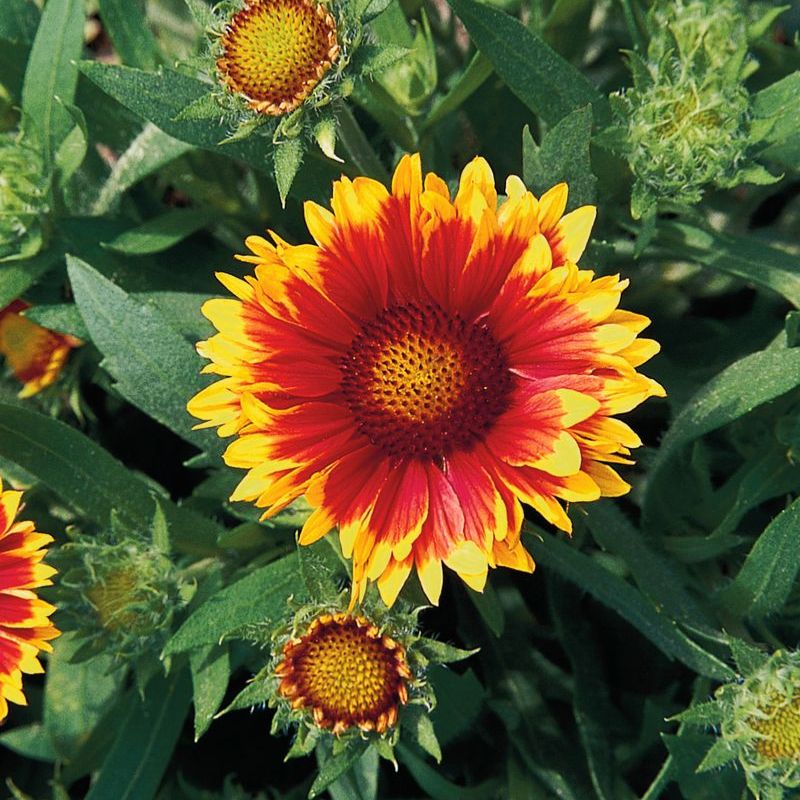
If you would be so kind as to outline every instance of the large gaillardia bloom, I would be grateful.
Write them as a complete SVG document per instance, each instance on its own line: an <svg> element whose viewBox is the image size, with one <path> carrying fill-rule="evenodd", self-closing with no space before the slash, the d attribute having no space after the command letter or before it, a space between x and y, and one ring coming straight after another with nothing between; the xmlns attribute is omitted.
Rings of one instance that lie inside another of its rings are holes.
<svg viewBox="0 0 800 800"><path fill-rule="evenodd" d="M24 705L26 701L22 689L22 673L41 673L42 668L38 658L39 651L52 651L49 641L60 633L50 622L49 617L55 608L39 598L33 590L51 584L50 578L56 571L51 567L40 563L45 554L44 546L53 540L51 536L36 531L32 522L14 521L23 493L9 490L4 491L0 480L0 722L8 715L8 701Z"/></svg>
<svg viewBox="0 0 800 800"><path fill-rule="evenodd" d="M27 319L20 313L30 306L22 300L16 300L0 311L0 356L4 356L11 371L23 385L19 397L27 397L37 393L57 380L68 358L70 351L82 343L74 337L49 330Z"/></svg>
<svg viewBox="0 0 800 800"><path fill-rule="evenodd" d="M316 244L290 245L273 234L273 243L256 236L247 240L256 274L243 280L222 273L219 278L237 299L210 299L202 309L220 332L197 347L211 362L204 370L223 377L191 399L189 411L224 436L238 435L225 452L226 464L248 470L232 499L254 501L269 517L303 494L315 509L301 531L300 544L310 544L338 525L343 552L353 559L354 599L362 598L369 581L376 581L384 601L390 606L414 566L431 602L439 601L443 563L480 591L489 567L504 566L531 572L534 564L520 541L524 501L563 531L572 527L562 503L624 494L629 488L609 464L628 463L629 449L641 443L633 430L613 416L664 390L634 369L659 350L655 342L637 338L648 318L616 308L627 281L577 268L596 213L588 206L564 215L568 187L559 184L537 200L516 176L507 180L505 201L499 205L489 164L478 157L464 169L455 199L438 175L422 176L419 156L405 156L396 170L391 192L375 180L343 178L333 186L332 212L307 202L305 218Z"/></svg>

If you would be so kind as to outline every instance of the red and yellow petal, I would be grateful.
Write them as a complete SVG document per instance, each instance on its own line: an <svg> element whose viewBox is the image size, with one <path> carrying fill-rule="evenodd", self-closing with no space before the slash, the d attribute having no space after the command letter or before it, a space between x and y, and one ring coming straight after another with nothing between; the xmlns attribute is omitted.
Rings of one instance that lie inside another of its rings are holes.
<svg viewBox="0 0 800 800"><path fill-rule="evenodd" d="M53 583L50 579L55 572L53 568L40 563L45 554L44 548L53 538L36 532L32 523L14 521L20 505L21 493L4 489L0 481L0 722L8 712L8 702L24 705L26 701L22 689L22 675L42 672L38 656L39 652L52 650L49 641L58 636L59 632L48 619L55 610L53 606L40 599L32 589Z"/></svg>
<svg viewBox="0 0 800 800"><path fill-rule="evenodd" d="M0 311L0 352L14 376L24 385L18 396L27 397L34 395L55 382L61 374L71 351L82 343L74 337L58 333L42 327L21 315L30 306L23 301L17 300Z"/></svg>

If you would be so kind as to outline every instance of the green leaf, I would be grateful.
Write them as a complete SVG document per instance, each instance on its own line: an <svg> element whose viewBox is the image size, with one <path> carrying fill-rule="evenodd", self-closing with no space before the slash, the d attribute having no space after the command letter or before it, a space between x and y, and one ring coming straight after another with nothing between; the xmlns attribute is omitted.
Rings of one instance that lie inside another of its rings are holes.
<svg viewBox="0 0 800 800"><path fill-rule="evenodd" d="M102 245L108 249L128 255L143 255L161 252L174 246L211 223L215 218L215 213L209 210L173 209L158 217L148 220L142 224L121 234L111 241Z"/></svg>
<svg viewBox="0 0 800 800"><path fill-rule="evenodd" d="M763 141L767 146L758 156L769 159L791 169L795 169L800 161L800 107L797 101L800 96L800 71L796 71L755 94L752 101L754 116L758 119L770 119L774 121Z"/></svg>
<svg viewBox="0 0 800 800"><path fill-rule="evenodd" d="M116 388L130 402L186 440L205 451L216 454L220 448L219 438L209 431L192 431L193 421L186 410L186 402L205 386L198 369L198 359L192 346L164 320L153 306L139 304L122 289L80 259L68 255L68 273L77 304L94 343L104 356L104 366L117 382Z"/></svg>
<svg viewBox="0 0 800 800"><path fill-rule="evenodd" d="M674 620L694 625L711 624L709 613L687 587L689 583L688 577L666 556L653 549L645 539L644 534L635 528L615 504L608 501L601 501L586 506L586 523L594 539L604 550L622 558L630 570L640 590L652 600L656 606L665 609Z"/></svg>
<svg viewBox="0 0 800 800"><path fill-rule="evenodd" d="M704 772L721 767L735 760L739 752L739 747L734 743L729 742L725 739L719 738L713 745L696 769L698 773Z"/></svg>
<svg viewBox="0 0 800 800"><path fill-rule="evenodd" d="M53 654L48 658L43 718L46 733L61 760L71 760L86 741L119 690L120 673L109 672L113 662L112 656L101 655L80 663L69 663L83 643L77 634L67 632L55 642Z"/></svg>
<svg viewBox="0 0 800 800"><path fill-rule="evenodd" d="M303 145L300 139L290 139L275 146L274 153L274 174L282 205L285 207L286 199L292 184L302 162L304 151Z"/></svg>
<svg viewBox="0 0 800 800"><path fill-rule="evenodd" d="M363 755L367 746L366 742L351 740L342 753L328 758L323 762L315 779L308 793L309 800L316 797L335 781L351 769Z"/></svg>
<svg viewBox="0 0 800 800"><path fill-rule="evenodd" d="M32 0L5 0L2 14L0 14L0 39L12 42L22 42L29 43L33 41L40 18L39 10Z"/></svg>
<svg viewBox="0 0 800 800"><path fill-rule="evenodd" d="M423 130L429 130L444 118L458 109L488 78L492 74L493 68L491 62L480 52L476 52L464 71L460 74L457 80L442 97L437 100L422 127Z"/></svg>
<svg viewBox="0 0 800 800"><path fill-rule="evenodd" d="M87 152L88 142L88 131L84 116L80 109L71 105L66 105L66 110L75 123L74 126L61 142L55 154L55 166L59 173L58 177L59 185L63 188L83 162Z"/></svg>
<svg viewBox="0 0 800 800"><path fill-rule="evenodd" d="M800 308L800 266L795 256L752 237L734 236L701 229L685 223L664 220L659 222L656 243L669 251L672 257L682 257L708 267L769 289L781 295L796 307Z"/></svg>
<svg viewBox="0 0 800 800"><path fill-rule="evenodd" d="M0 745L5 747L26 758L38 761L51 762L57 761L59 757L47 732L42 724L38 723L15 728L0 735Z"/></svg>
<svg viewBox="0 0 800 800"><path fill-rule="evenodd" d="M450 663L460 661L470 657L478 652L480 648L469 650L462 649L437 640L425 637L420 637L415 644L415 649L420 652L431 661L439 664Z"/></svg>
<svg viewBox="0 0 800 800"><path fill-rule="evenodd" d="M221 712L216 716L221 716L231 711L246 709L266 703L275 696L275 688L271 679L275 676L272 668L268 665L259 671ZM298 742L298 751L303 750L302 754L307 754L311 750Z"/></svg>
<svg viewBox="0 0 800 800"><path fill-rule="evenodd" d="M486 690L470 668L461 675L447 668L439 666L428 670L428 677L434 689L438 703L430 716L439 741L444 746L466 733L475 723L483 708L486 695Z"/></svg>
<svg viewBox="0 0 800 800"><path fill-rule="evenodd" d="M607 100L578 69L565 60L548 45L542 37L525 27L516 19L493 7L473 0L449 0L451 6L466 27L473 42L492 64L514 94L548 124L553 125L574 111L590 104L598 123L610 122L610 109Z"/></svg>
<svg viewBox="0 0 800 800"><path fill-rule="evenodd" d="M204 29L213 26L215 18L210 6L203 0L185 0L187 6L192 16L197 24Z"/></svg>
<svg viewBox="0 0 800 800"><path fill-rule="evenodd" d="M154 69L160 60L155 39L149 29L139 0L98 0L99 11L104 27L110 36L116 50L125 64L144 69Z"/></svg>
<svg viewBox="0 0 800 800"><path fill-rule="evenodd" d="M208 93L209 85L184 74L162 67L156 72L147 72L129 67L103 64L93 61L84 61L79 64L80 71L101 89L134 113L151 122L176 139L244 161L259 171L269 172L273 147L270 139L262 136L252 136L244 140L224 144L220 144L230 133L223 123L206 120L176 120L182 110Z"/></svg>
<svg viewBox="0 0 800 800"><path fill-rule="evenodd" d="M286 617L289 612L285 603L290 596L301 602L307 599L303 584L298 579L299 561L296 553L292 553L266 566L260 568L210 597L184 622L168 643L164 652L168 655L210 644L216 644L226 635L246 625L258 623L274 624Z"/></svg>
<svg viewBox="0 0 800 800"><path fill-rule="evenodd" d="M474 786L462 786L454 783L442 777L422 759L414 753L412 749L400 743L397 747L397 753L402 763L409 771L416 782L427 794L433 800L452 800L456 798L460 800L494 800L498 795L501 785L500 779L494 778Z"/></svg>
<svg viewBox="0 0 800 800"><path fill-rule="evenodd" d="M52 243L50 248L26 260L22 260L5 263L0 266L0 308L3 308L21 296L64 257L64 252L62 242Z"/></svg>
<svg viewBox="0 0 800 800"><path fill-rule="evenodd" d="M411 706L403 713L402 726L402 734L410 739L415 744L439 763L442 761L442 752L428 710L418 705Z"/></svg>
<svg viewBox="0 0 800 800"><path fill-rule="evenodd" d="M715 726L722 722L724 715L722 707L719 703L712 701L694 704L684 711L669 719L699 726Z"/></svg>
<svg viewBox="0 0 800 800"><path fill-rule="evenodd" d="M337 596L339 583L346 575L344 564L330 536L323 539L309 546L299 546L297 552L300 565L300 573L308 594L318 602L328 598L333 599Z"/></svg>
<svg viewBox="0 0 800 800"><path fill-rule="evenodd" d="M558 637L570 661L574 678L573 709L580 737L587 760L593 787L599 800L614 800L624 796L618 784L614 754L608 734L610 722L617 715L609 697L608 683L602 671L602 661L593 629L582 617L577 594L574 589L569 592L563 582L548 581L548 594Z"/></svg>
<svg viewBox="0 0 800 800"><path fill-rule="evenodd" d="M367 748L350 770L327 787L331 800L378 800L379 758L378 747L373 746Z"/></svg>
<svg viewBox="0 0 800 800"><path fill-rule="evenodd" d="M74 509L103 527L109 527L113 515L131 531L149 531L155 509L154 486L130 471L103 449L77 430L25 407L0 404L0 456L12 462L49 487ZM207 555L216 553L216 539L220 531L215 524L188 509L179 507L165 499L160 499L173 533L173 543L184 551Z"/></svg>
<svg viewBox="0 0 800 800"><path fill-rule="evenodd" d="M762 649L752 645L736 637L731 636L729 643L732 655L738 671L742 675L747 676L759 669L766 663L769 658L769 653Z"/></svg>
<svg viewBox="0 0 800 800"><path fill-rule="evenodd" d="M119 730L113 746L85 800L152 800L156 794L181 730L191 699L191 690L188 672L183 670L167 678L157 673L148 683L142 703L133 705L126 717L120 721Z"/></svg>
<svg viewBox="0 0 800 800"><path fill-rule="evenodd" d="M800 497L772 520L756 541L734 581L719 594L719 600L731 614L760 619L781 609L789 597L800 567L800 561L797 557L797 532L800 527Z"/></svg>
<svg viewBox="0 0 800 800"><path fill-rule="evenodd" d="M589 144L591 139L592 123L591 107L587 106L571 113L546 132L540 146L536 145L527 125L523 130L523 172L525 183L538 195L560 182L566 182L569 188L568 207L570 209L594 202L597 180L591 169Z"/></svg>
<svg viewBox="0 0 800 800"><path fill-rule="evenodd" d="M800 384L800 350L793 348L773 347L752 354L736 362L717 375L694 395L675 420L662 441L649 475L645 491L643 510L646 523L650 525L660 518L669 518L674 511L672 495L669 491L670 464L687 445L700 437L741 417L758 406L784 394Z"/></svg>
<svg viewBox="0 0 800 800"><path fill-rule="evenodd" d="M191 145L170 136L151 123L147 123L115 163L110 174L93 204L92 210L93 214L102 214L108 211L127 190L146 177L192 149Z"/></svg>
<svg viewBox="0 0 800 800"><path fill-rule="evenodd" d="M191 652L190 662L193 690L193 700L195 709L194 728L196 742L206 732L223 701L230 676L230 660L227 645L209 645Z"/></svg>
<svg viewBox="0 0 800 800"><path fill-rule="evenodd" d="M470 591L467 593L469 598L473 604L491 632L498 638L502 635L505 625L504 611L495 591L490 583L487 583L483 592Z"/></svg>
<svg viewBox="0 0 800 800"><path fill-rule="evenodd" d="M631 585L567 543L548 535L540 541L533 542L531 549L536 562L554 571L591 594L598 600L625 619L670 658L681 661L699 674L722 680L730 680L736 675L729 667L688 638L674 623L658 612L650 601Z"/></svg>
<svg viewBox="0 0 800 800"><path fill-rule="evenodd" d="M49 0L43 11L26 69L22 95L22 111L35 127L42 143L45 165L51 165L55 152L74 124L65 107L74 101L78 72L74 62L80 58L83 46L84 0Z"/></svg>

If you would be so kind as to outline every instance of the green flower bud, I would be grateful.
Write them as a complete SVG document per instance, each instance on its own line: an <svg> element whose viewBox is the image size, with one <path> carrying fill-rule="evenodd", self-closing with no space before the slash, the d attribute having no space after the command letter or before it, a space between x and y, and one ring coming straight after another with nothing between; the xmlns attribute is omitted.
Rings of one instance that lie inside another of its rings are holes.
<svg viewBox="0 0 800 800"><path fill-rule="evenodd" d="M747 20L737 0L679 0L656 3L648 18L651 37L646 60L635 53L628 54L635 81L633 89L613 98L615 111L625 132L623 149L636 180L631 205L634 218L649 214L660 199L689 205L699 201L707 185L728 188L742 182L772 182L773 177L749 161L748 150L754 145L750 99L742 81L755 65L748 59Z"/></svg>
<svg viewBox="0 0 800 800"><path fill-rule="evenodd" d="M131 540L112 543L88 537L81 537L61 547L55 557L63 576L60 585L59 609L62 615L61 624L66 629L76 630L87 643L81 651L91 656L100 651L112 654L119 661L128 660L148 652L158 653L168 637L174 615L185 603L186 588L168 556L155 545Z"/></svg>
<svg viewBox="0 0 800 800"><path fill-rule="evenodd" d="M796 793L788 791L800 788L800 652L776 651L771 657L747 647L746 660L738 659L743 674L738 682L723 685L716 692L714 701L690 708L676 718L692 724L714 724L720 736L698 769L703 771L737 759L744 771L748 786L756 798L772 800L794 797Z"/></svg>

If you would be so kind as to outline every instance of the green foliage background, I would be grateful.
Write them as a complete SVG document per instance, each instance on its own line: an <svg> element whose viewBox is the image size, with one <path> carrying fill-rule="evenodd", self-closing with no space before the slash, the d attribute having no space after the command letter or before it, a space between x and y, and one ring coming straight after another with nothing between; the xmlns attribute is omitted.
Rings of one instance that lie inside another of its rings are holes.
<svg viewBox="0 0 800 800"><path fill-rule="evenodd" d="M623 50L647 51L647 0L457 0L372 3L371 47L393 49L392 65L356 87L337 111L339 165L310 145L298 173L281 179L270 138L256 135L222 144L230 132L220 120L177 119L181 111L209 91L190 66L202 40L202 0L46 0L0 2L0 123L38 151L49 180L25 242L1 241L0 281L0 308L24 294L38 323L85 339L61 382L33 400L20 401L11 375L0 380L0 474L26 490L26 516L63 542L67 531L166 536L177 567L196 580L196 593L164 635L165 649L113 670L109 653L74 659L81 641L74 631L60 638L44 679L27 680L28 708L14 708L0 735L0 773L11 797L103 800L297 798L327 791L333 800L385 798L559 800L738 800L749 795L736 765L696 774L714 732L666 720L738 674L730 645L743 641L765 649L796 648L800 637L800 498L800 52L797 45L800 6L753 2L742 9L754 30L749 47L757 68L745 77L752 120L773 120L746 146L767 174L722 190L709 185L699 205L641 193L630 212L634 183L608 96L633 83ZM438 608L421 614L426 633L479 653L429 675L439 703L431 718L438 742L412 730L399 743L397 771L372 748L282 762L290 740L269 738L270 710L237 711L213 720L264 661L238 634L253 622L284 623L290 593L299 602L316 592L308 558L331 559L327 542L297 553L293 538L306 510L298 506L261 525L253 508L226 500L238 478L220 462L222 444L211 431L193 431L184 403L206 383L193 344L210 332L199 305L219 290L212 271L232 269L244 237L270 226L290 241L303 241L302 200L326 202L334 177L367 174L384 181L402 152L419 151L426 167L451 181L475 153L486 156L500 181L515 172L537 195L562 179L570 183L570 206L597 203L599 219L582 265L632 278L623 306L650 316L663 351L646 370L667 387L668 400L652 400L627 418L647 443L625 476L636 486L630 497L571 509L576 532L571 541L530 521L527 541L538 566L533 577L494 572L482 596L452 580Z"/></svg>

